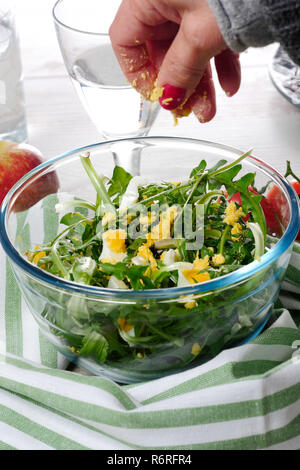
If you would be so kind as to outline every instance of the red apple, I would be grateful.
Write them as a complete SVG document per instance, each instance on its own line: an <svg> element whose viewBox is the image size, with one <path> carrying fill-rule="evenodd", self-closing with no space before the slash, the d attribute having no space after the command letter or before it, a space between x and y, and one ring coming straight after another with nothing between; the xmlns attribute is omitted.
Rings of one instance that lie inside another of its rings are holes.
<svg viewBox="0 0 300 470"><path fill-rule="evenodd" d="M31 170L40 164L44 161L41 152L31 145L14 143L7 141L0 141L0 206L9 189L22 177ZM14 211L18 212L26 210L48 195L57 192L59 185L58 179L56 173L52 171L39 178L28 188L24 190L14 205Z"/></svg>

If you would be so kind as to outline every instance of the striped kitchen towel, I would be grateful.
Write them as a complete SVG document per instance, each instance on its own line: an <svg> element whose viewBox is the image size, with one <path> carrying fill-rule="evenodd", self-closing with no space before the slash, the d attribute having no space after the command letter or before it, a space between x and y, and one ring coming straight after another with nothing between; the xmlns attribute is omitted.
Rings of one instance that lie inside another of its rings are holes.
<svg viewBox="0 0 300 470"><path fill-rule="evenodd" d="M67 363L66 359L42 336L36 323L28 309L22 296L9 263L0 244L0 352L13 354L42 364L51 367L57 367L64 368ZM53 209L58 200L54 194L43 201L43 216L39 222L41 225L37 229L34 237L41 236L41 240L34 238L35 242L46 243L56 236L59 225L58 216ZM32 236L29 225L26 219L27 213L20 213L17 220L18 225L17 229L18 237L17 242L20 249L27 249L31 246Z"/></svg>
<svg viewBox="0 0 300 470"><path fill-rule="evenodd" d="M287 310L282 310L276 322L251 343L224 351L208 363L184 372L143 384L127 386L119 386L108 379L82 376L74 373L45 367L8 354L0 356L0 449L66 450L136 450L140 449L161 450L190 450L195 449L232 450L245 449L291 450L300 448L300 355L297 348L300 344L300 333Z"/></svg>
<svg viewBox="0 0 300 470"><path fill-rule="evenodd" d="M76 374L64 370L66 362L39 332L38 328L24 302L9 265L0 246L0 449L108 449L187 449L300 449L300 332L298 328L300 312L300 247L296 243L279 300L284 308L275 310L273 321L260 336L248 344L225 351L207 363L187 371L143 384L120 386L107 379ZM44 206L44 219L41 224L47 225L48 216L56 217L52 207L54 199ZM23 244L30 236L26 220L20 220ZM59 221L55 218L48 226L57 231Z"/></svg>

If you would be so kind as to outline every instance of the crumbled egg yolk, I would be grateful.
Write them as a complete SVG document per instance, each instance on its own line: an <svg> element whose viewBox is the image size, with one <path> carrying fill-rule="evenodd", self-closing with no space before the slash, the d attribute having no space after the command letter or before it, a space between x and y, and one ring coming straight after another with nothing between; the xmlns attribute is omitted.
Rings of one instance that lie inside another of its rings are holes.
<svg viewBox="0 0 300 470"><path fill-rule="evenodd" d="M183 109L183 105L186 103L183 103L182 105L178 107L174 110L171 110L174 120L174 126L177 126L178 124L178 118L187 117L192 111L192 109L186 108Z"/></svg>
<svg viewBox="0 0 300 470"><path fill-rule="evenodd" d="M157 87L157 79L154 83L154 85L149 97L149 100L153 102L158 101L161 96L162 98L163 92L163 88Z"/></svg>
<svg viewBox="0 0 300 470"><path fill-rule="evenodd" d="M149 262L152 270L155 271L157 270L157 261L156 261L152 252L146 242L145 244L141 245L138 250L137 255L143 258L148 262Z"/></svg>
<svg viewBox="0 0 300 470"><path fill-rule="evenodd" d="M212 263L214 266L218 266L224 264L225 262L225 258L221 253L217 253L219 254L214 255L212 259Z"/></svg>
<svg viewBox="0 0 300 470"><path fill-rule="evenodd" d="M200 353L202 348L201 347L198 343L194 343L192 348L191 353L196 356Z"/></svg>
<svg viewBox="0 0 300 470"><path fill-rule="evenodd" d="M193 262L194 267L198 269L198 271L201 271L209 268L209 257L207 254L203 259L198 257L194 260L194 264Z"/></svg>
<svg viewBox="0 0 300 470"><path fill-rule="evenodd" d="M188 309L186 310L190 309L195 308L193 307L197 306L197 302L194 300L190 301L189 301L184 304L185 309Z"/></svg>
<svg viewBox="0 0 300 470"><path fill-rule="evenodd" d="M242 228L241 224L237 223L235 223L231 231L232 236L233 235L237 235L241 233L242 233Z"/></svg>
<svg viewBox="0 0 300 470"><path fill-rule="evenodd" d="M233 235L232 240L234 241L238 241L240 237L238 235L242 233L242 228L241 224L237 223L235 223L232 228L231 233Z"/></svg>
<svg viewBox="0 0 300 470"><path fill-rule="evenodd" d="M231 201L225 210L226 218L225 216L224 221L226 224L234 226L240 217L245 216L245 215L241 207L237 209L237 207L234 201Z"/></svg>
<svg viewBox="0 0 300 470"><path fill-rule="evenodd" d="M173 101L173 98L171 97L167 98L166 98L162 100L162 104L166 105L167 104Z"/></svg>

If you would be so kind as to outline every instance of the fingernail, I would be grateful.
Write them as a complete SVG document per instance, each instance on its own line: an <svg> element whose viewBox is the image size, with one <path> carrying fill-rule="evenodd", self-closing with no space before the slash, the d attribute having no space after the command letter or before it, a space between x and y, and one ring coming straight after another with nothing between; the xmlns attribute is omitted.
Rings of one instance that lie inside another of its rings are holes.
<svg viewBox="0 0 300 470"><path fill-rule="evenodd" d="M168 84L167 84L163 86L163 93L161 97L159 98L159 102L162 107L167 110L172 110L176 108L181 104L182 104L185 98L186 94L186 90L182 88L176 87L172 85Z"/></svg>

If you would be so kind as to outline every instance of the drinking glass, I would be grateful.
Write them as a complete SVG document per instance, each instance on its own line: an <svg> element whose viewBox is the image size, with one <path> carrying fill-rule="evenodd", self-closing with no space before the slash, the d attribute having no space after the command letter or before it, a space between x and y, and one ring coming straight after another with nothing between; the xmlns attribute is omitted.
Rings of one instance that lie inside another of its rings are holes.
<svg viewBox="0 0 300 470"><path fill-rule="evenodd" d="M1 0L0 9L0 140L7 140L19 142L26 141L27 136L25 110L24 101L22 69L19 44L15 23L15 18L13 5L9 1Z"/></svg>
<svg viewBox="0 0 300 470"><path fill-rule="evenodd" d="M139 93L129 85L119 65L112 48L108 32L121 1L117 0L58 0L53 9L53 13L58 41L66 67L76 90L83 105L99 132L104 138L109 140L128 137L139 137L147 135L160 109L159 104L142 99ZM124 154L124 149L122 145L122 155L115 154L115 161L136 175L139 171L138 166L139 156L130 143L127 154Z"/></svg>
<svg viewBox="0 0 300 470"><path fill-rule="evenodd" d="M269 70L271 79L273 83L280 93L291 103L295 106L300 107L300 66L294 63L288 55L280 45L274 55L271 62Z"/></svg>

